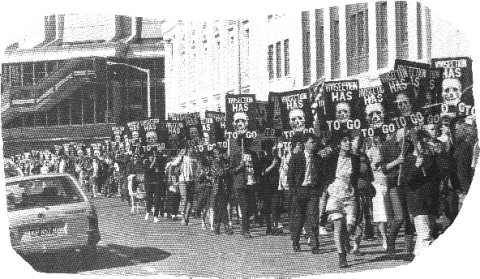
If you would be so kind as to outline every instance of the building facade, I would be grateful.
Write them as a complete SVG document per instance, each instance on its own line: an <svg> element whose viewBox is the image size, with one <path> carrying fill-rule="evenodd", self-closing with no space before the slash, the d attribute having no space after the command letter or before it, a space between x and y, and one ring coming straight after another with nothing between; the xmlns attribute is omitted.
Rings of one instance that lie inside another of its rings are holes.
<svg viewBox="0 0 480 279"><path fill-rule="evenodd" d="M87 134L91 137L104 138L109 137L111 132L110 126L151 117L163 118L165 114L164 59L164 48L161 29L162 21L138 17L122 16L59 14L44 17L42 37L37 33L11 45L6 49L2 65L2 134L5 146L18 144L20 138L24 143L52 140L50 139L78 140L81 134Z"/></svg>
<svg viewBox="0 0 480 279"><path fill-rule="evenodd" d="M432 17L430 9L419 2L401 1L378 1L334 6L282 14L274 14L258 17L233 21L221 21L197 23L187 22L170 22L164 33L166 44L166 101L168 105L167 112L178 112L201 111L207 109L224 110L224 96L228 93L255 93L258 100L267 100L268 92L273 91L279 92L308 87L324 76L327 80L344 79L359 79L362 86L379 84L378 75L392 69L396 58L429 63L432 57L432 42L442 34L432 34Z"/></svg>

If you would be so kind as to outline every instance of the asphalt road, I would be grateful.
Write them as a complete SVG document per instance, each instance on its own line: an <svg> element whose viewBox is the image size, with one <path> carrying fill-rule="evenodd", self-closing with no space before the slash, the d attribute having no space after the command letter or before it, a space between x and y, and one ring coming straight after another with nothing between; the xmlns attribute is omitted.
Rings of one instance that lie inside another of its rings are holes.
<svg viewBox="0 0 480 279"><path fill-rule="evenodd" d="M293 252L289 235L275 236L265 236L265 229L254 225L251 231L254 238L244 239L239 232L239 225L234 226L235 234L230 236L224 234L216 235L202 229L200 219L192 219L189 226L183 226L177 221L161 218L159 223L153 223L152 216L149 221L144 221L144 214L130 215L128 206L117 198L98 198L94 200L99 216L99 225L102 238L98 247L99 257L96 265L88 270L79 270L74 266L61 263L56 265L54 272L105 275L167 275L197 277L292 277L343 272L354 272L375 269L390 268L407 264L401 259L390 259L385 256L379 241L364 241L361 247L365 255L361 257L348 255L349 269L338 269L338 256L335 249L332 233L320 239L321 254L313 255L304 238L301 243L302 252L298 253Z"/></svg>

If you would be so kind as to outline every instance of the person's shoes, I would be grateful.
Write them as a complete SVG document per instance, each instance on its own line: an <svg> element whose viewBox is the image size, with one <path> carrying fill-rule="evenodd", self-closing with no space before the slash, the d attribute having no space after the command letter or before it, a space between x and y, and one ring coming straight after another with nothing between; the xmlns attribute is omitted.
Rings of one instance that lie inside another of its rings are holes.
<svg viewBox="0 0 480 279"><path fill-rule="evenodd" d="M301 252L300 244L298 243L294 243L292 244L293 248L293 251L296 252Z"/></svg>
<svg viewBox="0 0 480 279"><path fill-rule="evenodd" d="M313 247L311 251L312 254L320 254L320 250L319 247Z"/></svg>
<svg viewBox="0 0 480 279"><path fill-rule="evenodd" d="M256 215L254 218L254 220L257 224L258 222L259 227L263 227L264 223L263 220L263 216L259 215Z"/></svg>
<svg viewBox="0 0 480 279"><path fill-rule="evenodd" d="M405 235L405 240L404 253L408 255L408 254L412 254L414 246L413 236L411 235Z"/></svg>
<svg viewBox="0 0 480 279"><path fill-rule="evenodd" d="M246 240L247 239L253 238L253 237L250 232L245 232L243 236Z"/></svg>
<svg viewBox="0 0 480 279"><path fill-rule="evenodd" d="M339 268L344 268L348 267L348 265L346 257L346 253L339 253Z"/></svg>
<svg viewBox="0 0 480 279"><path fill-rule="evenodd" d="M321 226L319 228L319 235L320 235L324 236L329 234L325 227Z"/></svg>
<svg viewBox="0 0 480 279"><path fill-rule="evenodd" d="M387 251L388 249L388 247L386 239L382 239L382 247L384 251Z"/></svg>
<svg viewBox="0 0 480 279"><path fill-rule="evenodd" d="M267 229L266 231L266 235L273 235L274 234L272 230L273 229Z"/></svg>
<svg viewBox="0 0 480 279"><path fill-rule="evenodd" d="M363 240L368 241L374 241L375 239L376 238L372 235L365 235L363 239Z"/></svg>
<svg viewBox="0 0 480 279"><path fill-rule="evenodd" d="M145 220L148 221L149 219L149 212L146 212L145 216Z"/></svg>
<svg viewBox="0 0 480 279"><path fill-rule="evenodd" d="M201 227L202 225L202 230L206 230L207 228L205 222L202 221Z"/></svg>
<svg viewBox="0 0 480 279"><path fill-rule="evenodd" d="M158 223L159 222L159 218L158 217L154 217L154 218L153 222L156 223Z"/></svg>
<svg viewBox="0 0 480 279"><path fill-rule="evenodd" d="M132 215L136 214L135 213L135 210L132 206L130 213Z"/></svg>
<svg viewBox="0 0 480 279"><path fill-rule="evenodd" d="M387 242L387 247L386 251L389 257L395 257L396 250L395 247L395 239L387 239L386 244Z"/></svg>
<svg viewBox="0 0 480 279"><path fill-rule="evenodd" d="M220 233L220 225L216 225L214 230L214 234L217 235L221 234Z"/></svg>
<svg viewBox="0 0 480 279"><path fill-rule="evenodd" d="M354 249L350 251L351 254L358 257L364 256L364 254L357 248L358 249Z"/></svg>
<svg viewBox="0 0 480 279"><path fill-rule="evenodd" d="M352 247L350 243L350 240L349 240L345 242L345 249L346 253L350 253L350 250L351 252L353 248Z"/></svg>

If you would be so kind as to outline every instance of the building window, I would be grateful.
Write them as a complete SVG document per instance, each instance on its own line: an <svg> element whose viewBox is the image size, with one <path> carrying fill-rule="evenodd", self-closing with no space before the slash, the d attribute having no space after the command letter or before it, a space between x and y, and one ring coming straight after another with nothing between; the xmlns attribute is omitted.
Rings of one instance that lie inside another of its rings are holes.
<svg viewBox="0 0 480 279"><path fill-rule="evenodd" d="M281 78L282 74L282 57L281 46L281 42L277 42L276 45L276 76L277 78Z"/></svg>
<svg viewBox="0 0 480 279"><path fill-rule="evenodd" d="M2 86L9 86L10 84L9 66L10 65L4 64L2 66Z"/></svg>
<svg viewBox="0 0 480 279"><path fill-rule="evenodd" d="M11 65L10 66L10 73L11 85L14 86L21 86L22 84L22 79L21 64L13 64Z"/></svg>
<svg viewBox="0 0 480 279"><path fill-rule="evenodd" d="M325 64L324 47L324 28L323 9L316 9L315 12L315 25L316 47L316 75L317 79L321 78L324 74L325 70L324 68Z"/></svg>
<svg viewBox="0 0 480 279"><path fill-rule="evenodd" d="M388 34L387 11L387 2L383 1L384 2L376 2L376 29L377 51L377 68L379 69L384 68L388 66Z"/></svg>
<svg viewBox="0 0 480 279"><path fill-rule="evenodd" d="M419 59L423 59L423 43L422 36L423 38L422 21L422 7L420 3L418 1L417 4L417 58Z"/></svg>
<svg viewBox="0 0 480 279"><path fill-rule="evenodd" d="M408 59L408 24L407 1L395 1L395 12L396 20L395 18L396 26L396 43L397 41L396 50L397 58L402 59Z"/></svg>
<svg viewBox="0 0 480 279"><path fill-rule="evenodd" d="M33 63L24 63L26 64L22 64L23 68L22 73L23 71L23 84L21 85L26 86L32 85L34 84L33 79Z"/></svg>
<svg viewBox="0 0 480 279"><path fill-rule="evenodd" d="M303 71L303 85L305 86L310 84L311 82L310 58L310 15L309 11L302 11L301 15L302 31L302 49Z"/></svg>
<svg viewBox="0 0 480 279"><path fill-rule="evenodd" d="M269 78L271 81L274 77L273 60L273 55L274 49L273 45L269 45L268 48L268 68Z"/></svg>
<svg viewBox="0 0 480 279"><path fill-rule="evenodd" d="M330 34L331 56L331 78L333 79L340 78L340 44L339 40L340 40L339 30L338 7L330 7Z"/></svg>
<svg viewBox="0 0 480 279"><path fill-rule="evenodd" d="M346 8L347 46L347 75L354 75L368 71L368 11L366 3L361 3L359 4L347 5Z"/></svg>
<svg viewBox="0 0 480 279"><path fill-rule="evenodd" d="M284 42L284 72L285 76L289 76L290 74L290 63L289 46L289 39L285 39Z"/></svg>

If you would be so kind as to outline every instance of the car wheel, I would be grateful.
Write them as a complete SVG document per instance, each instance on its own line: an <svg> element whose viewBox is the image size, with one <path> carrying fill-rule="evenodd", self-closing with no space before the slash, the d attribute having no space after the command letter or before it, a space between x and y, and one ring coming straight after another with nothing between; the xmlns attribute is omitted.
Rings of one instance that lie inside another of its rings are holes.
<svg viewBox="0 0 480 279"><path fill-rule="evenodd" d="M82 265L83 269L90 269L94 267L96 263L98 256L97 250L97 246L95 245L90 245L92 246L88 246L82 249L81 255L82 257Z"/></svg>

